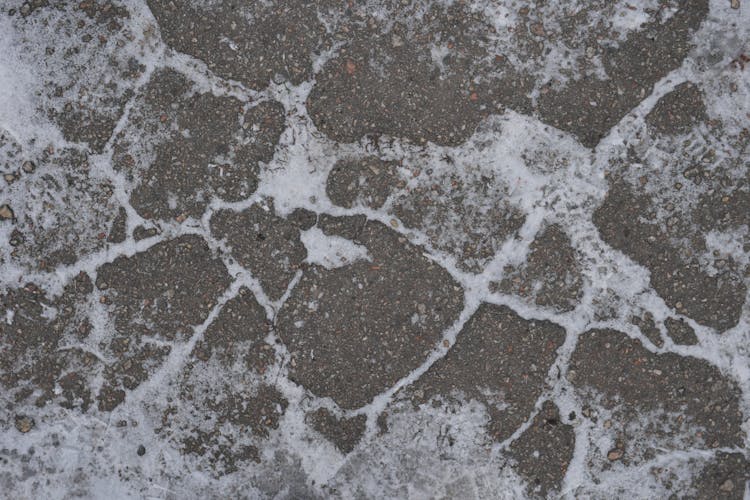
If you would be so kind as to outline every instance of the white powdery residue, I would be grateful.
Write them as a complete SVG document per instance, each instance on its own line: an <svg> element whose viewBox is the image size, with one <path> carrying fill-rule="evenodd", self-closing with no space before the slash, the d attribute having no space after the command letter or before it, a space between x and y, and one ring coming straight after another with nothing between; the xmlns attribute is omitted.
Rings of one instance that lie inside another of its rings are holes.
<svg viewBox="0 0 750 500"><path fill-rule="evenodd" d="M338 490L343 498L356 497L359 492L371 497L402 498L525 498L525 482L515 474L507 461L493 453L493 444L484 430L489 418L485 406L475 401L466 401L460 404L435 408L428 404L414 410L409 402L401 404L389 413L387 434L352 453L336 476L329 482L329 486Z"/></svg>
<svg viewBox="0 0 750 500"><path fill-rule="evenodd" d="M738 268L742 269L750 264L750 255L745 250L745 245L750 237L750 229L746 224L744 226L730 230L724 231L713 230L705 234L706 251L706 255L712 262L714 259L714 255L719 255L724 259L731 258ZM716 261L713 266L717 266ZM716 271L721 272L718 268Z"/></svg>
<svg viewBox="0 0 750 500"><path fill-rule="evenodd" d="M431 56L433 64L440 70L441 80L445 78L446 69L444 59L450 54L450 50L447 45L433 45L430 49Z"/></svg>
<svg viewBox="0 0 750 500"><path fill-rule="evenodd" d="M469 5L469 9L473 12L481 14L494 27L495 31L499 33L515 25L517 21L517 9L503 5L499 2L489 2L482 0L472 0Z"/></svg>
<svg viewBox="0 0 750 500"><path fill-rule="evenodd" d="M605 21L609 21L613 29L621 33L620 39L624 39L627 33L639 30L645 24L652 21L652 14L659 12L661 6L659 0L642 0L637 2L629 2L625 1L613 2L612 7L612 12L607 16ZM675 11L671 9L662 9L658 19L663 22L673 15ZM598 16L591 16L591 22L594 23L602 18Z"/></svg>
<svg viewBox="0 0 750 500"><path fill-rule="evenodd" d="M699 472L716 451L733 451L728 449L708 451L697 436L702 429L680 414L655 410L642 412L635 419L623 421L618 416L619 408L608 409L594 403L592 410L597 415L595 420L583 419L575 423L576 441L575 453L568 470L561 495L566 498L598 497L607 492L611 496L618 497L625 494L630 498L659 498L668 496L670 490L684 493ZM608 455L622 435L628 436L628 463L609 460ZM694 465L686 471L687 461ZM568 400L573 393L561 397ZM652 457L649 452L657 452Z"/></svg>
<svg viewBox="0 0 750 500"><path fill-rule="evenodd" d="M355 146L345 147L336 146L315 129L305 107L305 102L312 87L312 82L307 82L295 87L287 83L271 85L268 93L285 107L287 115L287 127L281 137L272 161L262 167L259 182L259 187L254 196L243 202L243 206L265 197L272 198L277 213L282 216L286 216L296 208L305 208L315 211L320 211L332 208L325 192L326 181L329 172L341 155L357 150Z"/></svg>
<svg viewBox="0 0 750 500"><path fill-rule="evenodd" d="M21 146L26 146L33 141L45 145L63 141L58 130L48 122L42 113L37 113L38 101L36 95L42 91L43 73L37 74L35 66L23 58L23 49L18 38L22 35L17 32L8 16L0 16L0 78L0 129L6 130Z"/></svg>
<svg viewBox="0 0 750 500"><path fill-rule="evenodd" d="M715 455L715 450L687 449L660 453L654 459L635 465L627 465L617 462L610 469L599 471L576 489L571 497L580 498L629 498L638 499L665 498L675 494L681 496L690 491L693 481L705 473L704 469Z"/></svg>
<svg viewBox="0 0 750 500"><path fill-rule="evenodd" d="M750 79L747 75L748 71L748 62L742 59L743 53L746 57L750 49L750 8L731 9L726 1L719 0L711 0L711 14L702 25L695 38L698 42L693 52L697 67L690 79L699 82L704 91L703 98L709 118L722 120L723 132L725 136L736 136L747 124L750 112Z"/></svg>
<svg viewBox="0 0 750 500"><path fill-rule="evenodd" d="M523 5L513 2L489 2L482 0L473 0L468 7L471 11L478 14L494 29L486 34L485 41L481 42L491 54L502 54L514 68L533 76L535 81L531 96L534 101L538 98L540 90L547 85L560 86L572 79L587 78L607 79L607 75L600 57L594 47L571 42L571 29L576 33L575 39L580 40L597 37L602 46L616 45L626 39L629 34L640 30L648 23L655 22L665 23L677 10L664 8L658 0L645 0L641 2L575 1L550 1L535 5L524 14L520 14ZM519 30L528 30L530 24L533 30L542 30L534 35L544 37L544 54L528 55L528 48L524 46L525 36L517 36ZM602 40L602 30L608 31Z"/></svg>
<svg viewBox="0 0 750 500"><path fill-rule="evenodd" d="M398 389L415 381L449 349L439 347L418 367L366 407L353 413L368 416L368 433L348 458L310 428L305 416L322 405L340 417L349 417L326 398L318 398L286 378L283 363L266 376L290 403L286 412L261 446L262 464L245 463L238 471L218 479L201 470L204 459L183 453L156 428L164 415L162 403L175 394L175 382L192 347L221 309L217 306L189 343L175 346L174 354L110 416L93 411L83 415L53 407L31 410L39 428L29 434L4 433L0 447L37 450L29 462L36 470L48 469L52 484L68 484L72 476L81 495L117 498L187 496L267 496L249 485L263 484L271 474L281 475L281 485L302 481L329 495L334 486L342 496L457 497L470 498L525 497L524 482L488 450L485 408L469 401L451 413L428 407L389 415L390 433L376 437L374 424ZM531 118L509 113L485 121L496 129L481 130L462 146L416 148L399 139L375 151L377 155L471 181L490 173L495 184L489 195L470 191L466 206L480 217L495 197L506 199L527 216L518 238L505 241L484 273L475 275L458 270L452 257L425 244L425 255L447 270L466 290L466 309L442 335L453 346L465 323L483 300L508 305L524 317L553 320L569 332L551 374L559 367L562 373L548 394L564 414L579 413L581 404L564 375L579 332L605 324L634 336L641 335L624 322L632 307L651 311L657 323L675 313L650 288L648 271L602 242L589 217L608 189L602 172L639 127L617 126L597 149L596 161L572 138ZM287 128L269 165L262 165L259 193L231 207L235 209L271 196L281 216L301 207L335 215L363 214L387 224L392 216L388 204L381 210L334 208L325 193L327 175L338 158L371 153L366 144L339 145L322 136L310 122L303 104L313 83L272 85L268 92L256 93L211 75L199 78L206 68L187 57L174 55L167 63L199 80L200 89L249 101L270 96L282 102L287 112ZM583 301L574 311L559 315L511 296L488 294L488 283L501 277L504 264L524 262L531 241L545 223L559 222L581 255L585 285ZM677 474L674 484L680 487L696 476L712 452L691 450L661 453L654 459L629 466L619 463L603 473L589 468L589 457L606 453L613 440L592 423L577 419L575 452L562 495L604 497L620 491L638 499L668 494L649 470L660 466ZM669 75L624 124L640 121L661 95L686 79L702 83L709 116L722 118L727 129L737 131L750 105L746 73L725 67L747 44L726 33L747 34L747 27L723 31L720 26L747 20L749 10L731 11L724 0L713 0L706 32L722 33L722 85L738 85L733 95L712 83L717 73L696 74L688 65ZM6 65L21 60L6 41L14 38L0 19L0 41L12 49L0 55L0 126L12 125L33 136L58 133L34 113L34 66L9 74ZM709 360L741 383L744 414L750 412L749 315L747 304L739 325L720 336L693 323L701 345L677 348L668 343L664 349ZM210 209L198 225L165 223L161 236L136 243L130 236L126 242L92 254L72 266L57 268L58 276L28 275L54 294L80 270L91 272L120 255L130 255L189 230L201 235L216 251L209 229ZM301 233L311 262L334 267L369 257L365 249L346 239L326 236L315 228ZM280 301L268 301L256 280L236 265L224 261L236 282L220 302L231 300L240 285L249 286L271 320L301 276L300 271ZM737 262L746 263L748 256L738 243L743 233L709 232L706 246L729 253ZM92 343L105 339L114 325L95 291L89 315L93 322ZM514 24L517 6L474 2L500 31ZM645 20L645 8L655 2L646 0L611 21L623 31L639 29ZM153 22L144 2L134 1L128 6L139 13L127 22L140 25L136 38ZM400 225L395 229L412 243L427 243L424 231L436 229L440 220L429 227L406 232ZM37 497L32 480L18 480L13 497ZM454 209L446 239L460 241L464 231ZM545 69L553 73L565 67L557 47L552 47ZM4 284L17 280L24 274L6 259L2 266ZM208 385L222 380L222 370L205 370L202 381ZM128 202L130 185L122 178L116 184L120 201ZM270 342L282 361L290 358L282 344ZM128 204L129 229L142 222ZM122 429L112 424L120 419L138 422L138 426ZM614 317L597 321L596 313L611 306ZM708 51L709 37L699 38L698 53ZM62 437L60 448L48 446L53 432ZM91 164L103 168L110 155L99 155ZM44 492L52 499L68 494L60 488ZM133 451L141 441L148 447L142 458ZM158 66L159 45L147 67ZM385 20L389 14L377 5L373 11ZM314 63L317 72L333 50ZM458 160L451 164L440 159L447 153ZM561 9L561 2L550 2L545 9ZM21 478L22 466L8 465ZM5 310L5 322L13 321L13 312ZM617 2L615 11L627 8L624 2ZM115 174L107 167L102 178ZM410 188L421 181L409 179ZM455 446L444 445L449 436ZM544 28L554 31L554 21Z"/></svg>
<svg viewBox="0 0 750 500"><path fill-rule="evenodd" d="M264 459L268 464L273 464L279 450L284 450L299 461L299 468L303 471L308 482L321 486L327 484L337 473L346 462L347 457L338 450L333 444L310 427L307 415L316 409L316 402L302 387L291 382L285 377L278 377L275 381L276 386L290 403L279 423L278 429L272 433L267 444L263 449ZM328 407L330 412L335 415L339 412L332 407L332 401L323 398L324 407ZM263 475L265 467L261 467L259 472Z"/></svg>
<svg viewBox="0 0 750 500"><path fill-rule="evenodd" d="M49 321L53 320L57 317L58 313L57 308L41 303L42 309L41 317Z"/></svg>
<svg viewBox="0 0 750 500"><path fill-rule="evenodd" d="M301 240L307 249L308 255L306 261L312 264L318 264L328 269L332 269L345 266L360 260L364 260L371 261L372 259L365 247L339 236L331 236L327 235L317 227L301 232Z"/></svg>

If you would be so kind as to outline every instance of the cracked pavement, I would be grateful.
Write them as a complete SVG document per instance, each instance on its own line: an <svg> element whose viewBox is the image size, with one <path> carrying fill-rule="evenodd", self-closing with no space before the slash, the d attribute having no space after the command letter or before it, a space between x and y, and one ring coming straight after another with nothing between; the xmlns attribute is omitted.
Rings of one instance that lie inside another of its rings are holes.
<svg viewBox="0 0 750 500"><path fill-rule="evenodd" d="M275 0L237 3L224 0L0 0L0 420L0 490L9 498L727 498L750 498L750 4L745 0L524 1L520 0Z"/></svg>

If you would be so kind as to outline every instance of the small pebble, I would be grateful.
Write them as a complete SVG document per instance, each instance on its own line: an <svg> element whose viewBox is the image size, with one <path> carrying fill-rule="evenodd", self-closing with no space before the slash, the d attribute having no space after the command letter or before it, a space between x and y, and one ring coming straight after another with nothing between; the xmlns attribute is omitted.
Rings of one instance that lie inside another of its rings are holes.
<svg viewBox="0 0 750 500"><path fill-rule="evenodd" d="M14 213L10 206L6 204L5 204L1 206L0 207L0 219L5 220L10 220L14 218Z"/></svg>
<svg viewBox="0 0 750 500"><path fill-rule="evenodd" d="M27 416L17 415L15 418L15 426L18 431L22 433L28 433L34 426L34 420Z"/></svg>
<svg viewBox="0 0 750 500"><path fill-rule="evenodd" d="M145 447L143 445L139 445L137 452L138 456L142 456L145 455L146 451Z"/></svg>
<svg viewBox="0 0 750 500"><path fill-rule="evenodd" d="M719 488L721 492L730 492L734 490L734 485L731 479L727 479L727 480L723 482Z"/></svg>

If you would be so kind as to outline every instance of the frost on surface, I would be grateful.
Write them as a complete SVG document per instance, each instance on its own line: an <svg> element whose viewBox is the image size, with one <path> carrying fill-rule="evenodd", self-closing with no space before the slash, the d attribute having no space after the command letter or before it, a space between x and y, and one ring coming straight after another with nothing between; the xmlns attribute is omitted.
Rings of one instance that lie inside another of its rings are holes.
<svg viewBox="0 0 750 500"><path fill-rule="evenodd" d="M227 2L223 0L19 1L0 1L0 432L0 491L15 497L476 498L742 498L748 494L748 413L750 409L750 131L750 8L745 1L494 1L412 0Z"/></svg>

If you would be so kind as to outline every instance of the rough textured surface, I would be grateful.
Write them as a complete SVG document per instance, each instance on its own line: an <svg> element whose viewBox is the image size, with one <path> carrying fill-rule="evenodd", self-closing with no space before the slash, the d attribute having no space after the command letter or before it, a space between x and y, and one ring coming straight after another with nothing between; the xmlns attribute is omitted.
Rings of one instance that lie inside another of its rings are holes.
<svg viewBox="0 0 750 500"><path fill-rule="evenodd" d="M130 113L130 124L119 136L115 147L115 165L138 180L138 187L132 192L131 203L144 218L200 217L213 195L229 202L249 197L257 188L258 162L270 160L283 128L283 108L277 103L266 101L248 107L237 99L196 92L186 77L170 69L154 73L139 101L139 108ZM134 159L144 157L152 160L145 164Z"/></svg>
<svg viewBox="0 0 750 500"><path fill-rule="evenodd" d="M333 219L322 229L328 233L341 236L365 246L372 257L372 262L362 261L333 270L314 265L309 267L278 315L277 326L280 337L289 346L293 362L290 371L290 378L308 388L317 395L330 397L344 408L355 408L366 404L424 361L428 353L437 346L443 332L458 316L463 300L460 288L445 271L423 257L419 249L382 224L362 219Z"/></svg>
<svg viewBox="0 0 750 500"><path fill-rule="evenodd" d="M750 477L750 463L741 454L719 452L715 459L710 461L701 472L702 478L693 484L694 492L688 497L697 499L712 497L726 499L739 499L745 497L746 484Z"/></svg>
<svg viewBox="0 0 750 500"><path fill-rule="evenodd" d="M635 192L633 188L622 182L616 182L611 184L603 204L594 212L593 219L603 239L616 249L625 253L640 264L646 266L651 273L651 284L669 306L703 324L723 331L737 324L748 289L741 279L730 269L712 276L705 272L696 260L683 258L666 233L656 224L648 221L654 208L649 198Z"/></svg>
<svg viewBox="0 0 750 500"><path fill-rule="evenodd" d="M609 53L601 59L606 72L611 78L604 80L580 79L558 91L551 91L542 95L539 101L537 112L545 122L572 133L587 147L595 146L610 128L652 91L654 85L671 70L678 68L692 46L691 36L698 29L708 12L708 0L691 1L684 0L679 2L679 9L668 20L660 22L656 20L646 24L641 30L628 36L619 46L605 49Z"/></svg>
<svg viewBox="0 0 750 500"><path fill-rule="evenodd" d="M562 422L559 410L554 403L545 400L540 411L534 418L531 426L511 445L510 454L517 462L516 467L520 474L528 480L530 493L545 498L551 494L558 492L573 455L575 443L575 436L573 427Z"/></svg>
<svg viewBox="0 0 750 500"><path fill-rule="evenodd" d="M47 116L55 123L66 140L87 145L93 152L101 153L116 127L126 103L131 97L137 80L145 69L130 50L122 50L132 39L132 33L128 25L132 20L130 9L121 2L85 2L81 4L56 1L35 1L27 3L13 2L3 5L3 11L13 11L13 26L25 35L23 48L28 58L43 58L50 68L63 67L63 71L53 71L52 78L45 78L40 85L41 104Z"/></svg>
<svg viewBox="0 0 750 500"><path fill-rule="evenodd" d="M702 92L690 81L679 85L671 92L660 99L650 113L645 117L646 123L659 133L667 133L672 134L689 132L695 124L704 121L707 117Z"/></svg>
<svg viewBox="0 0 750 500"><path fill-rule="evenodd" d="M120 257L98 269L96 285L101 292L100 299L110 319L113 332L105 347L119 359L105 369L105 382L98 397L100 410L109 411L118 406L126 397L125 389L132 390L141 384L155 366L159 366L170 351L170 346L151 342L148 338L164 339L189 338L193 327L204 321L229 283L229 277L223 264L212 256L204 240L196 236L184 236L173 240L157 244L147 250L132 257Z"/></svg>
<svg viewBox="0 0 750 500"><path fill-rule="evenodd" d="M201 361L206 361L213 356L230 364L236 360L245 361L247 368L262 374L269 365L273 364L274 354L272 347L265 342L265 337L271 329L264 310L258 303L250 290L242 287L236 296L225 305L215 320L209 325L202 338L195 345L193 355Z"/></svg>
<svg viewBox="0 0 750 500"><path fill-rule="evenodd" d="M605 407L616 410L623 420L634 419L644 412L655 412L659 415L656 422L642 432L665 433L684 424L701 430L693 438L696 446L711 448L737 445L743 441L742 418L739 406L739 390L735 384L706 362L673 354L654 354L646 350L639 342L613 330L597 330L582 334L571 360L568 377L581 392L593 391L589 397Z"/></svg>
<svg viewBox="0 0 750 500"><path fill-rule="evenodd" d="M312 52L325 48L325 29L317 19L314 2L299 3L287 0L265 4L261 3L241 6L228 2L213 2L207 5L197 6L188 1L148 0L148 6L158 22L165 43L176 50L197 57L213 71L222 77L238 81L253 89L261 89L268 85L278 73L297 85L311 76L312 62Z"/></svg>
<svg viewBox="0 0 750 500"><path fill-rule="evenodd" d="M460 333L457 341L446 356L433 365L407 392L416 404L422 404L434 399L468 398L479 401L486 406L490 417L488 432L495 440L502 441L510 436L517 426L527 419L543 389L548 370L555 359L557 350L564 340L564 330L559 326L549 322L526 321L506 307L483 304Z"/></svg>
<svg viewBox="0 0 750 500"><path fill-rule="evenodd" d="M570 245L570 240L559 226L551 225L543 230L532 242L527 262L517 270L509 266L505 269L506 277L498 286L499 289L525 297L533 297L536 304L545 307L551 307L561 311L573 310L580 300L583 286L578 258L575 251Z"/></svg>
<svg viewBox="0 0 750 500"><path fill-rule="evenodd" d="M631 322L638 327L640 331L651 343L657 347L662 347L664 343L661 333L656 325L652 314L647 312L642 317L634 316L631 318Z"/></svg>
<svg viewBox="0 0 750 500"><path fill-rule="evenodd" d="M393 213L409 228L416 228L424 231L433 246L454 256L462 269L471 272L480 272L507 240L514 236L525 220L524 215L506 199L501 187L494 183L492 178L486 177L463 179L457 174L434 176L429 172L421 173L420 183L410 190L400 193L394 201Z"/></svg>
<svg viewBox="0 0 750 500"><path fill-rule="evenodd" d="M260 461L258 439L266 438L271 430L277 428L288 402L279 391L259 378L276 361L273 347L264 341L271 328L264 311L248 288L241 288L236 296L225 304L218 316L213 320L194 349L189 362L180 376L178 398L184 404L169 404L163 414L161 432L176 442L184 452L206 458L213 472L219 475L234 472L239 467L247 466L247 461ZM221 373L220 381L209 376L212 372Z"/></svg>
<svg viewBox="0 0 750 500"><path fill-rule="evenodd" d="M623 498L745 498L748 491L750 332L750 77L750 0L348 0L75 0L8 0L0 2L0 487L3 498L395 498Z"/></svg>
<svg viewBox="0 0 750 500"><path fill-rule="evenodd" d="M350 418L337 418L324 408L322 408L308 415L313 427L328 439L343 453L350 453L356 446L365 430L366 418L363 414Z"/></svg>
<svg viewBox="0 0 750 500"><path fill-rule="evenodd" d="M172 338L179 334L189 334L188 327L200 323L205 320L220 294L225 290L229 283L229 277L221 261L212 256L207 244L200 237L188 235L157 244L145 251L130 257L120 257L98 269L96 287L102 291L103 301L114 316L114 326L121 333L129 336L137 333Z"/></svg>
<svg viewBox="0 0 750 500"><path fill-rule="evenodd" d="M80 258L108 247L108 243L115 243L118 238L118 221L121 215L118 209L112 182L99 177L93 172L88 153L77 149L67 149L57 152L44 152L28 164L26 171L21 164L19 178L6 188L3 196L23 195L23 203L12 206L15 227L10 242L12 259L21 265L42 270L53 269L59 265L71 265ZM79 216L81 212L89 214L84 221Z"/></svg>
<svg viewBox="0 0 750 500"><path fill-rule="evenodd" d="M89 320L79 311L94 287L88 274L80 273L66 288L59 300L50 300L39 287L30 283L21 288L10 290L3 295L0 303L2 314L7 320L0 324L0 381L7 397L18 403L32 403L40 407L52 401L66 408L78 408L85 413L92 403L92 393L86 379L101 367L96 356L72 344L69 339L83 338L89 334L91 327Z"/></svg>
<svg viewBox="0 0 750 500"><path fill-rule="evenodd" d="M694 331L684 320L680 319L669 318L664 322L669 336L676 344L685 345L694 345L698 343L698 339Z"/></svg>
<svg viewBox="0 0 750 500"><path fill-rule="evenodd" d="M368 157L361 159L337 162L327 178L326 193L334 204L347 208L359 204L376 209L381 208L397 184L398 178L396 170L397 165L392 162L386 162L374 157Z"/></svg>
<svg viewBox="0 0 750 500"><path fill-rule="evenodd" d="M239 213L231 211L219 211L211 219L211 231L214 236L226 241L231 253L239 263L247 268L261 283L266 294L273 300L280 299L300 265L307 256L307 251L300 240L299 226L275 215L272 203L270 206L255 205Z"/></svg>
<svg viewBox="0 0 750 500"><path fill-rule="evenodd" d="M366 134L401 136L418 143L433 142L446 145L458 145L470 136L483 114L472 80L476 60L486 55L476 39L470 35L480 21L462 5L398 5L394 3L385 7L391 11L396 23L389 31L383 29L390 19L374 20L363 26L353 25L349 43L322 68L307 102L311 117L319 129L338 142L354 142ZM431 62L430 43L443 39L457 49L439 65ZM401 24L408 15L421 15L419 28L411 31ZM526 101L525 97L516 92L524 85L514 81L505 92L517 100ZM367 17L366 12L355 12L354 22Z"/></svg>

